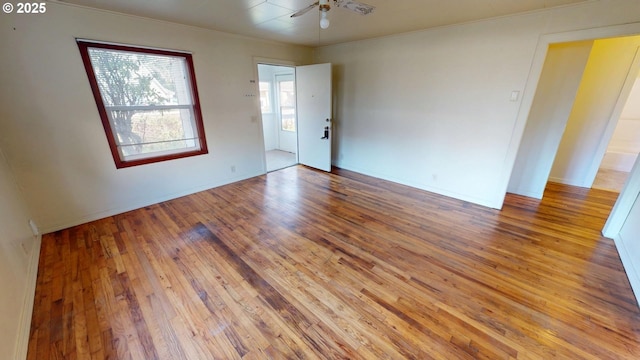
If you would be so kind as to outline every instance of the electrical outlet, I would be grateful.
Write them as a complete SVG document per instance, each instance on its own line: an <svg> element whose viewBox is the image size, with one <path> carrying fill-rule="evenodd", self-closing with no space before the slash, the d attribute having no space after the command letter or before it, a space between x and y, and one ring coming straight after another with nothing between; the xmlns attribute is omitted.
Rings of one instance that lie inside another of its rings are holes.
<svg viewBox="0 0 640 360"><path fill-rule="evenodd" d="M236 168L235 165L232 165L230 168L231 172L234 173L236 172Z"/></svg>

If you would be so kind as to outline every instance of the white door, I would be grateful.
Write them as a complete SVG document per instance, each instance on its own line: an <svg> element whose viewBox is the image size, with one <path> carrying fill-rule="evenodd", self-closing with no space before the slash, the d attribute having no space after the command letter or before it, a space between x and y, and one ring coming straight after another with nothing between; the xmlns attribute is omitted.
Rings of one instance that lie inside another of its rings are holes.
<svg viewBox="0 0 640 360"><path fill-rule="evenodd" d="M331 119L332 109L332 81L331 64L319 64L313 65L296 67L297 104L299 161L302 164L325 171L331 171L332 127Z"/></svg>

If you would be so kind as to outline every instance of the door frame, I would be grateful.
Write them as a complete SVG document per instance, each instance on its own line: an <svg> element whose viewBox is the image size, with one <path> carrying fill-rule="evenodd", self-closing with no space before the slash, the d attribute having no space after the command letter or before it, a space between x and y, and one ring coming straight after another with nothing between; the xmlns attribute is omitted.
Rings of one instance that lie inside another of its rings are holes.
<svg viewBox="0 0 640 360"><path fill-rule="evenodd" d="M625 226L631 226L630 224L636 225L637 220L628 218L634 210L637 210L640 205L640 187L636 186L635 199L629 199L628 204L628 215L622 223L619 230L615 230L616 234L613 238L615 244L629 281L637 301L640 305L640 268L636 259L635 254L637 257L637 241L640 241L637 237L638 233L630 238L623 234ZM636 176L639 171L638 161L634 165ZM640 182L636 181L635 183L637 186Z"/></svg>
<svg viewBox="0 0 640 360"><path fill-rule="evenodd" d="M295 67L300 65L293 61L280 59L261 57L254 56L253 59L254 80L252 80L253 89L252 93L256 95L256 101L254 101L254 108L258 115L256 116L260 130L260 140L262 155L262 174L266 174L267 172L266 154L265 147L264 125L262 115L259 98L259 80L258 65L261 64L265 65L282 66ZM298 156L296 151L296 161Z"/></svg>
<svg viewBox="0 0 640 360"><path fill-rule="evenodd" d="M518 150L523 139L525 127L531 111L532 106L549 48L551 44L626 36L640 35L640 23L632 23L630 24L618 25L580 30L548 34L543 35L539 38L530 69L527 82L522 93L522 98L514 127L512 133L512 139L508 147L502 182L497 188L496 199L496 208L502 208L518 155Z"/></svg>
<svg viewBox="0 0 640 360"><path fill-rule="evenodd" d="M640 194L640 156L638 156L623 188L608 218L602 231L602 234L606 237L615 239L620 232L636 200Z"/></svg>

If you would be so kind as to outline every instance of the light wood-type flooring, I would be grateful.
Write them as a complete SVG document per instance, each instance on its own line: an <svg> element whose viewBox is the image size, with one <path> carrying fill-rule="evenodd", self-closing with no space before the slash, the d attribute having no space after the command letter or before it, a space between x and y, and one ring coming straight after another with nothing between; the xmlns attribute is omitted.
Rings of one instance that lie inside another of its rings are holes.
<svg viewBox="0 0 640 360"><path fill-rule="evenodd" d="M43 236L28 359L555 359L640 359L640 312L612 241L599 234L617 193L549 184L543 201L508 194L503 211L494 210L342 170L329 174L297 166Z"/></svg>
<svg viewBox="0 0 640 360"><path fill-rule="evenodd" d="M592 188L607 190L616 192L620 193L622 190L626 181L630 174L626 172L603 168L600 168L592 185Z"/></svg>
<svg viewBox="0 0 640 360"><path fill-rule="evenodd" d="M266 168L267 172L270 172L285 168L297 164L297 158L295 153L288 152L281 150L270 150L265 152L266 158Z"/></svg>

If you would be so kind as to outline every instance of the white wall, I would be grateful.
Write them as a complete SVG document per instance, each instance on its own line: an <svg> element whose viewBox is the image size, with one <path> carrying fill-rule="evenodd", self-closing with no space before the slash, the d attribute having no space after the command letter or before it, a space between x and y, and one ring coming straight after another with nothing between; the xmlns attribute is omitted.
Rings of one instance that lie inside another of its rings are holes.
<svg viewBox="0 0 640 360"><path fill-rule="evenodd" d="M637 260L640 259L640 196L637 196L628 216L619 233L614 239L619 253L629 280L637 300L640 299L640 261Z"/></svg>
<svg viewBox="0 0 640 360"><path fill-rule="evenodd" d="M640 36L595 40L580 85L551 172L549 180L575 186L591 187L598 167L604 155L601 143L605 145L609 142L611 134L606 131L614 113L618 98L627 95L622 93L624 85L640 43ZM633 69L632 77L635 77L637 70ZM633 159L629 165L628 172L633 164ZM640 136L636 141L640 142Z"/></svg>
<svg viewBox="0 0 640 360"><path fill-rule="evenodd" d="M262 119L264 138L265 151L273 150L278 148L278 132L279 128L276 116L275 110L276 105L275 100L275 96L274 75L273 73L274 67L269 65L258 64L258 71L260 82L268 82L270 85L270 94L271 112L262 112Z"/></svg>
<svg viewBox="0 0 640 360"><path fill-rule="evenodd" d="M37 254L40 246L33 246L40 243L35 239L28 225L30 216L2 152L0 148L0 290L0 353L4 359L18 359L26 357L26 346L31 316L33 293L35 286L35 267L33 262L37 262Z"/></svg>
<svg viewBox="0 0 640 360"><path fill-rule="evenodd" d="M544 35L640 21L637 1L633 0L587 2L580 5L405 34L318 48L315 61L334 63L337 95L335 112L336 136L334 165L492 207L501 207L508 183L538 75L535 71L540 51L538 45ZM519 100L511 103L510 96L513 90L521 91ZM526 100L521 110L521 98Z"/></svg>
<svg viewBox="0 0 640 360"><path fill-rule="evenodd" d="M549 47L541 76L520 146L508 188L509 192L537 198L541 198L548 178L570 114L592 47L593 41L583 41L560 44L554 44Z"/></svg>
<svg viewBox="0 0 640 360"><path fill-rule="evenodd" d="M281 59L303 64L310 63L312 54L309 48L286 45L152 20L48 2L46 14L31 16L2 14L2 25L0 29L0 47L3 51L0 61L0 141L34 218L44 232L50 231L260 174L264 172L264 153L257 86L254 57ZM206 155L117 170L114 165L96 107L75 41L75 37L192 51L209 151Z"/></svg>
<svg viewBox="0 0 640 360"><path fill-rule="evenodd" d="M606 153L601 164L601 168L627 172L631 171L633 165L640 151L640 75L636 80L628 98L610 142L607 148Z"/></svg>
<svg viewBox="0 0 640 360"><path fill-rule="evenodd" d="M265 145L265 151L274 150L278 148L278 142L277 121L276 117L274 113L262 113L263 128Z"/></svg>

